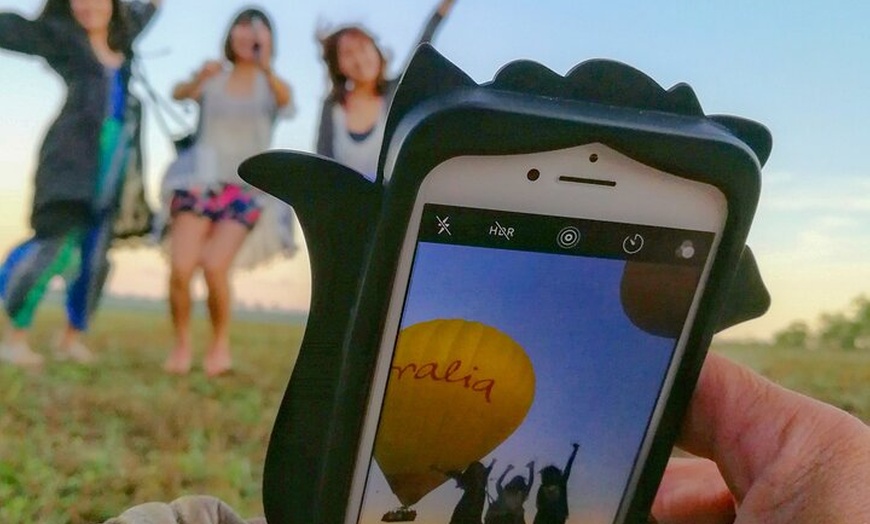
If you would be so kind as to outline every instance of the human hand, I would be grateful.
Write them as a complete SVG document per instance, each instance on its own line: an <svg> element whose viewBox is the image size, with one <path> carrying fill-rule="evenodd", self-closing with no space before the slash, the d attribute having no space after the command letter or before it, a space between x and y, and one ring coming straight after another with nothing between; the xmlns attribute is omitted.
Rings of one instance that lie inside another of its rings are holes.
<svg viewBox="0 0 870 524"><path fill-rule="evenodd" d="M204 82L220 73L223 69L221 62L215 60L211 60L205 62L197 72L195 75L195 81L198 86L201 86Z"/></svg>
<svg viewBox="0 0 870 524"><path fill-rule="evenodd" d="M443 17L447 16L452 8L456 0L441 0L437 8L437 11L440 16Z"/></svg>
<svg viewBox="0 0 870 524"><path fill-rule="evenodd" d="M678 444L692 454L713 459L671 459L651 511L659 524L753 522L799 524L849 522L870 522L870 428L856 418L834 407L782 388L712 352L704 365Z"/></svg>
<svg viewBox="0 0 870 524"><path fill-rule="evenodd" d="M154 502L140 504L129 509L119 516L108 520L103 524L153 524L157 523L170 524L180 523L193 524L265 524L265 520L261 519L244 520L233 511L226 503L212 496L192 495L181 497L167 504Z"/></svg>
<svg viewBox="0 0 870 524"><path fill-rule="evenodd" d="M198 99L202 93L203 84L209 79L220 73L224 69L220 61L207 61L195 72L190 80L181 82L174 87L172 95L175 100Z"/></svg>
<svg viewBox="0 0 870 524"><path fill-rule="evenodd" d="M272 51L272 35L265 23L258 16L252 19L252 25L254 36L256 59L260 68L265 71L271 71Z"/></svg>

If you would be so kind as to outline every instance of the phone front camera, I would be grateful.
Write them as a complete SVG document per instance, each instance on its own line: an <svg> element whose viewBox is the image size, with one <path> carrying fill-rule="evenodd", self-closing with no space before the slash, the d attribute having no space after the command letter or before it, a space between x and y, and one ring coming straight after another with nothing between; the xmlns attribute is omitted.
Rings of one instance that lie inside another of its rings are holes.
<svg viewBox="0 0 870 524"><path fill-rule="evenodd" d="M593 154L590 155L589 160L592 163L594 163L598 161L598 155L593 153Z"/></svg>
<svg viewBox="0 0 870 524"><path fill-rule="evenodd" d="M540 175L540 171L537 169L533 169L528 170L527 177L529 181L535 181L539 179Z"/></svg>

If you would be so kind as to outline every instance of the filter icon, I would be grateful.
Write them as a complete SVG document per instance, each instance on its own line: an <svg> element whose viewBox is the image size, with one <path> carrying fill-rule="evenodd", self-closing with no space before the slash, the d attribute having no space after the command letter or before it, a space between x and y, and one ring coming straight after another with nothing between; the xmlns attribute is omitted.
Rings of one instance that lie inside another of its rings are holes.
<svg viewBox="0 0 870 524"><path fill-rule="evenodd" d="M562 229L557 236L557 242L560 247L564 249L570 249L575 247L579 243L581 236L580 231L575 227L569 226Z"/></svg>

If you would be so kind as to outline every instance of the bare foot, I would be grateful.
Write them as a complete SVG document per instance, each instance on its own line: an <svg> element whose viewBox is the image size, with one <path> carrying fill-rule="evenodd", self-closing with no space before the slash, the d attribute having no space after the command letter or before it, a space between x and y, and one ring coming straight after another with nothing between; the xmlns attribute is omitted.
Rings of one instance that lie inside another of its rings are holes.
<svg viewBox="0 0 870 524"><path fill-rule="evenodd" d="M190 348L180 347L175 347L165 361L163 367L167 373L179 375L186 375L191 370L193 354Z"/></svg>
<svg viewBox="0 0 870 524"><path fill-rule="evenodd" d="M38 353L32 351L26 343L19 342L17 343L4 341L0 346L0 361L5 362L24 368L40 368L44 361L44 357Z"/></svg>
<svg viewBox="0 0 870 524"><path fill-rule="evenodd" d="M91 350L76 338L70 338L58 337L54 344L54 358L60 361L71 361L85 365L95 363L96 357Z"/></svg>
<svg viewBox="0 0 870 524"><path fill-rule="evenodd" d="M224 345L212 347L205 356L203 365L205 372L208 377L215 377L226 374L232 370L232 359L230 353L229 347Z"/></svg>

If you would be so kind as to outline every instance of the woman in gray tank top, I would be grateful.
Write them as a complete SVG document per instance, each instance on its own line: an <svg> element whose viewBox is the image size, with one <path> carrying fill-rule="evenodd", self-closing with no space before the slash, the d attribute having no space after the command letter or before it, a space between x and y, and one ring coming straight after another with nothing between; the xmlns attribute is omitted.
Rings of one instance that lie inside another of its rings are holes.
<svg viewBox="0 0 870 524"><path fill-rule="evenodd" d="M168 373L185 374L190 370L193 350L190 327L191 299L190 282L196 271L202 270L208 290L208 307L213 334L204 358L204 370L208 376L218 376L232 368L229 333L231 306L229 272L243 245L249 244L249 234L266 221L268 197L238 178L237 167L242 161L269 148L276 118L292 111L292 99L289 86L272 71L273 48L272 25L264 13L256 8L241 11L231 23L224 45L225 62L211 61L204 64L191 80L177 84L172 95L177 100L193 99L200 104L200 126L193 150L193 168L170 184L164 182L164 191L169 194L171 220L168 233L170 258L169 300L175 336L173 348L163 367Z"/></svg>

